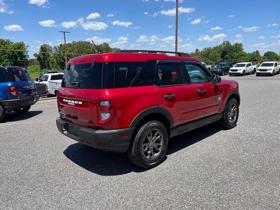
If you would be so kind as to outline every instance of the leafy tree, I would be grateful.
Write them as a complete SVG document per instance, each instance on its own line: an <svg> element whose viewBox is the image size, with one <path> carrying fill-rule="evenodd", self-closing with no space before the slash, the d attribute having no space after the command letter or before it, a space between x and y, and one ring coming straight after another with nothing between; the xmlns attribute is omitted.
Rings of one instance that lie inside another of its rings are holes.
<svg viewBox="0 0 280 210"><path fill-rule="evenodd" d="M51 58L53 55L53 50L51 46L47 44L43 44L43 46L42 44L39 50L39 53L34 54L34 55L37 59L39 63L42 70L47 69L51 69L52 67L51 62Z"/></svg>
<svg viewBox="0 0 280 210"><path fill-rule="evenodd" d="M278 54L274 52L270 51L269 51L265 53L264 56L264 60L269 61L278 61L280 59Z"/></svg>
<svg viewBox="0 0 280 210"><path fill-rule="evenodd" d="M8 40L0 39L0 65L7 66L11 65L13 66L17 66L26 67L28 64L28 57L27 46L25 43L21 42L12 42Z"/></svg>

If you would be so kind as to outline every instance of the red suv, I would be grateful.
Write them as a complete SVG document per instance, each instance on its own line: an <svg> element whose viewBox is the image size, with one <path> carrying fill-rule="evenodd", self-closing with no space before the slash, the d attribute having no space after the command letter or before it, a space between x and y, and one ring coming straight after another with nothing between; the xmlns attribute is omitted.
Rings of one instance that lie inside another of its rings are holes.
<svg viewBox="0 0 280 210"><path fill-rule="evenodd" d="M151 51L121 51L116 53L96 54L83 56L71 59L65 72L62 87L58 93L58 108L60 116L56 121L58 130L65 135L83 144L105 151L127 153L130 160L139 167L150 168L160 163L165 157L170 138L217 121L226 129L230 129L236 126L238 120L240 99L238 83L234 81L224 80L208 71L200 62L184 53L175 53L172 57L171 52Z"/></svg>

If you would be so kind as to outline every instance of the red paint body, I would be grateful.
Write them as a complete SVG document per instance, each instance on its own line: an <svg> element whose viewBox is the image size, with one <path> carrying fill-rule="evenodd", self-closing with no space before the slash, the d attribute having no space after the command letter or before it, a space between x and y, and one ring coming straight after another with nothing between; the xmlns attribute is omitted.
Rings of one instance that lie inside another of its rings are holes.
<svg viewBox="0 0 280 210"><path fill-rule="evenodd" d="M224 80L219 83L212 82L200 84L187 84L172 86L168 86L162 87L155 85L136 87L105 89L86 89L60 88L58 95L58 105L62 118L70 121L75 124L91 128L108 130L125 128L129 128L136 117L145 110L154 107L159 107L168 111L172 117L173 123L172 128L192 121L212 115L223 112L225 104L230 94L239 92L237 82L228 80ZM151 60L190 61L198 61L192 57L170 56L163 54L139 53L109 53L111 54L89 55L75 58L69 61L69 64L82 64L94 62L143 62ZM111 116L107 121L102 121L100 117L99 101L111 101L112 110L111 111ZM167 94L176 94L175 100L165 100L163 96ZM70 105L62 99L78 101L82 101L82 104ZM203 88L208 92L203 96L199 95L198 91Z"/></svg>

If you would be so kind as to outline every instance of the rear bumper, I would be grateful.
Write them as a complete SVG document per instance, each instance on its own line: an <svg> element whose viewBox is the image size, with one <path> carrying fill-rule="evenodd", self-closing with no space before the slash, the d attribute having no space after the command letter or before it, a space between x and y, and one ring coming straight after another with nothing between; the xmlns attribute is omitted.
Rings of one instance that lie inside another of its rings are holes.
<svg viewBox="0 0 280 210"><path fill-rule="evenodd" d="M114 130L97 130L73 124L60 118L57 118L56 123L58 129L62 134L81 143L103 151L115 152L120 153L125 153L129 148L130 143L130 139L132 135L133 129L131 128L122 129Z"/></svg>
<svg viewBox="0 0 280 210"><path fill-rule="evenodd" d="M15 99L2 101L1 103L6 111L12 111L18 108L20 108L30 106L34 104L38 101L39 97L37 96L30 96L30 97L23 99Z"/></svg>

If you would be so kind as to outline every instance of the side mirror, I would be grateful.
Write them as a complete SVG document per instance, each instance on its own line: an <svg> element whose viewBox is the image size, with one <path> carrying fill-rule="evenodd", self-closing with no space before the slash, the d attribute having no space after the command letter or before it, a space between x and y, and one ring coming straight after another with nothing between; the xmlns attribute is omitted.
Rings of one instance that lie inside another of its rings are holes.
<svg viewBox="0 0 280 210"><path fill-rule="evenodd" d="M218 75L217 74L213 74L212 77L212 81L215 83L220 83L221 81L221 77Z"/></svg>

